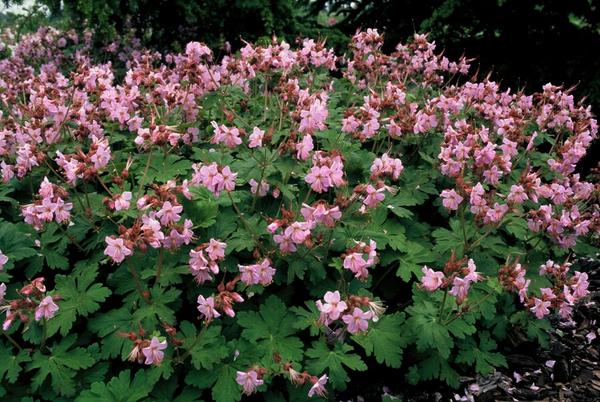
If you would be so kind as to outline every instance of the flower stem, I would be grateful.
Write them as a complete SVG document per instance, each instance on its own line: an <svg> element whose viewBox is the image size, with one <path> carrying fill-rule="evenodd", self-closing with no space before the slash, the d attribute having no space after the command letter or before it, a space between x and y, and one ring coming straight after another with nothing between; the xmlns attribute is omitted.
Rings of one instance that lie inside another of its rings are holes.
<svg viewBox="0 0 600 402"><path fill-rule="evenodd" d="M13 337L3 330L2 331L2 332L12 345L13 345L20 351L23 349Z"/></svg>

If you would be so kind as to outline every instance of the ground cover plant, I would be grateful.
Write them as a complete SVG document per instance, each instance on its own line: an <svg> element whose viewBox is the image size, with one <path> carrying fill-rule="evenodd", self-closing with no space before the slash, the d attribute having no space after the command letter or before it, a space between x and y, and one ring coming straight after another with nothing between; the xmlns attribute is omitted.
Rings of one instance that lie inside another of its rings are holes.
<svg viewBox="0 0 600 402"><path fill-rule="evenodd" d="M93 34L44 28L16 39L10 30L4 31L0 72L0 166L3 183L0 188L0 307L3 317L0 376L2 398L87 401L196 400L236 401L254 393L269 401L336 397L361 373L391 371L404 384L428 382L458 387L461 374L487 374L507 364L499 345L516 330L544 345L551 315L569 321L573 306L587 295L588 277L573 266L578 256L593 256L600 227L597 184L580 177L575 168L598 133L593 113L561 88L548 84L535 94L501 92L496 83L473 76L468 59L447 60L424 35L416 35L389 55L381 51L383 38L375 29L355 33L345 54L336 54L322 41L305 39L292 46L273 37L272 43L246 46L219 59L202 43L190 42L182 54L162 54L142 49L134 38L110 43L99 54L91 48Z"/></svg>

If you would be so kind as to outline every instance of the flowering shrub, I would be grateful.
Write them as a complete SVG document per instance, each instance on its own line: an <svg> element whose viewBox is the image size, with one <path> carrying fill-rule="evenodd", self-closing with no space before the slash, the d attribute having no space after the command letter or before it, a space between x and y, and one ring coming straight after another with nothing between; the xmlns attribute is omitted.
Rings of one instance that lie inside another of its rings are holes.
<svg viewBox="0 0 600 402"><path fill-rule="evenodd" d="M268 398L307 399L345 390L354 373L391 367L411 383L438 379L457 387L460 374L487 373L507 363L497 347L511 331L521 331L544 344L550 313L569 321L573 305L587 294L587 274L570 270L574 253L591 256L600 228L598 185L582 180L575 167L598 132L590 111L557 86L547 85L537 94L501 92L495 82L468 80L469 60L449 61L421 34L389 55L381 52L382 38L374 29L354 35L346 55L337 55L322 43L304 39L295 50L282 41L263 47L250 45L217 61L208 47L192 41L182 54L159 55L133 44L120 54L128 70L121 78L109 63L90 56L89 38L45 28L16 42L5 34L7 55L0 63L1 79L0 165L2 173L0 239L0 307L4 315L0 393L11 398L34 394L49 399L104 400L198 400L202 395L220 401L238 401L242 395L268 391ZM111 44L108 54L117 53L119 44Z"/></svg>

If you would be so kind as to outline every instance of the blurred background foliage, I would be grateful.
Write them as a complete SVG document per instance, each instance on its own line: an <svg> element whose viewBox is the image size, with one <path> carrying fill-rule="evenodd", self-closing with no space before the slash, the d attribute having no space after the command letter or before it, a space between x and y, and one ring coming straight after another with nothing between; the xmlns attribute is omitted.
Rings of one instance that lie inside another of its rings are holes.
<svg viewBox="0 0 600 402"><path fill-rule="evenodd" d="M574 94L579 98L585 97L595 111L600 110L600 9L597 0L291 0L25 0L26 3L47 6L47 12L17 17L22 31L34 29L37 25L50 22L63 28L91 26L100 34L94 37L107 42L117 35L134 29L145 45L161 50L180 50L188 40L201 40L218 50L228 40L235 49L247 41L268 40L272 33L292 43L297 37L327 38L328 45L341 48L358 28L376 28L385 33L386 45L390 50L400 41L404 42L416 32L426 32L450 58L464 54L476 58L479 79L491 72L491 78L512 89L539 90L544 83L563 84L567 87L576 86ZM3 14L0 23L15 23L15 17ZM3 0L6 5L22 4L23 0Z"/></svg>

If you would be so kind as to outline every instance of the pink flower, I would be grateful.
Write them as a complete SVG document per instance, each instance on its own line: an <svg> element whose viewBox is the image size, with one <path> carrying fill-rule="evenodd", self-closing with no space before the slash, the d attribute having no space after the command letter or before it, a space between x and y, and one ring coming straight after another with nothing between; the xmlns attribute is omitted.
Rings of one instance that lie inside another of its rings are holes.
<svg viewBox="0 0 600 402"><path fill-rule="evenodd" d="M202 295L199 295L197 299L198 306L197 309L208 323L215 318L217 318L221 316L215 308L214 299L212 296L205 299Z"/></svg>
<svg viewBox="0 0 600 402"><path fill-rule="evenodd" d="M290 237L284 234L278 234L273 236L273 240L278 244L282 253L292 253L296 251L297 249L294 243L290 238Z"/></svg>
<svg viewBox="0 0 600 402"><path fill-rule="evenodd" d="M255 391L258 386L263 385L264 381L258 378L258 373L252 369L246 372L237 371L236 382L243 387L243 390L246 395L250 395Z"/></svg>
<svg viewBox="0 0 600 402"><path fill-rule="evenodd" d="M377 189L370 184L365 188L367 195L363 201L364 205L370 208L376 207L379 203L385 199L384 190L385 192L385 187L380 187L382 188Z"/></svg>
<svg viewBox="0 0 600 402"><path fill-rule="evenodd" d="M343 263L343 267L353 272L356 278L361 279L366 279L368 275L367 269L368 265L367 261L365 261L362 253L355 253L350 254L345 257Z"/></svg>
<svg viewBox="0 0 600 402"><path fill-rule="evenodd" d="M107 246L104 251L104 254L112 258L115 263L119 263L123 261L126 257L132 254L132 250L125 246L123 238L114 238L110 236L106 236L105 239Z"/></svg>
<svg viewBox="0 0 600 402"><path fill-rule="evenodd" d="M258 128L259 127L254 127L252 134L250 134L248 147L251 148L261 147L265 131Z"/></svg>
<svg viewBox="0 0 600 402"><path fill-rule="evenodd" d="M535 315L538 319L542 319L542 318L550 313L549 308L550 307L551 303L550 301L544 301L538 298L534 298L534 301L535 305L529 309L535 314Z"/></svg>
<svg viewBox="0 0 600 402"><path fill-rule="evenodd" d="M453 286L449 293L457 298L457 304L460 304L466 299L470 285L470 281L464 278L455 277L453 281Z"/></svg>
<svg viewBox="0 0 600 402"><path fill-rule="evenodd" d="M183 211L183 207L180 205L172 205L170 201L165 201L161 209L157 212L156 216L159 218L162 225L166 226L172 223L176 223L181 218L179 214Z"/></svg>
<svg viewBox="0 0 600 402"><path fill-rule="evenodd" d="M300 125L298 130L303 133L305 132L312 133L317 130L323 130L326 128L324 124L328 114L327 106L325 102L316 98L310 106L309 110L302 110L300 113L301 120Z"/></svg>
<svg viewBox="0 0 600 402"><path fill-rule="evenodd" d="M222 143L229 148L233 148L242 143L239 130L236 128L229 128L223 125L219 126L215 121L212 121L211 124L214 128L214 135L210 143L217 144Z"/></svg>
<svg viewBox="0 0 600 402"><path fill-rule="evenodd" d="M511 190L507 198L508 201L516 204L520 204L524 202L524 201L528 199L528 197L522 185L511 185Z"/></svg>
<svg viewBox="0 0 600 402"><path fill-rule="evenodd" d="M313 141L311 135L308 134L303 137L301 142L300 142L295 145L296 152L296 157L301 160L306 160L310 157L310 153L314 148Z"/></svg>
<svg viewBox="0 0 600 402"><path fill-rule="evenodd" d="M443 206L450 210L457 210L459 205L463 201L463 197L458 194L454 189L449 190L443 190L441 194L443 201Z"/></svg>
<svg viewBox="0 0 600 402"><path fill-rule="evenodd" d="M587 273L575 272L574 278L575 282L572 286L573 296L577 298L585 297L589 293L588 286L589 286L588 275Z"/></svg>
<svg viewBox="0 0 600 402"><path fill-rule="evenodd" d="M328 376L324 374L320 378L316 379L316 377L311 378L311 381L313 384L308 393L308 397L313 397L315 394L320 397L323 398L326 396L327 392L325 386L328 380Z"/></svg>
<svg viewBox="0 0 600 402"><path fill-rule="evenodd" d="M429 291L434 291L438 289L443 283L445 276L443 272L439 271L435 271L425 266L421 269L424 275L421 279L421 281L423 288Z"/></svg>
<svg viewBox="0 0 600 402"><path fill-rule="evenodd" d="M0 249L0 271L2 270L4 266L8 261L9 260L7 256L3 254L3 253Z"/></svg>
<svg viewBox="0 0 600 402"><path fill-rule="evenodd" d="M215 260L222 260L225 256L226 243L216 240L211 238L209 241L209 245L207 246L206 250L210 259Z"/></svg>
<svg viewBox="0 0 600 402"><path fill-rule="evenodd" d="M342 317L342 321L346 322L348 333L355 334L361 332L365 332L368 328L368 320L372 318L372 314L371 311L363 312L359 307L355 307L352 314L347 314Z"/></svg>
<svg viewBox="0 0 600 402"><path fill-rule="evenodd" d="M253 179L252 178L249 182L249 183L251 187L251 193L260 197L265 197L270 187L268 183L264 180L261 181L260 186L259 185L257 181Z"/></svg>
<svg viewBox="0 0 600 402"><path fill-rule="evenodd" d="M316 302L318 308L321 313L324 313L328 320L337 320L340 316L347 308L347 303L341 300L340 292L336 290L334 293L330 291L326 292L324 297L325 303L321 303L320 300Z"/></svg>
<svg viewBox="0 0 600 402"><path fill-rule="evenodd" d="M142 352L146 358L145 363L147 365L160 365L164 357L164 352L161 351L167 348L167 340L160 342L158 338L154 336L150 341L150 345L142 349Z"/></svg>
<svg viewBox="0 0 600 402"><path fill-rule="evenodd" d="M234 190L235 188L235 181L237 177L237 173L233 173L229 167L230 166L226 166L222 169L221 173L222 179L222 188L230 192Z"/></svg>
<svg viewBox="0 0 600 402"><path fill-rule="evenodd" d="M259 284L265 286L269 285L272 282L273 276L276 272L276 270L270 266L271 262L269 259L265 259L259 264L248 265L248 266L239 265L239 269L241 273L241 279L247 286Z"/></svg>
<svg viewBox="0 0 600 402"><path fill-rule="evenodd" d="M56 222L61 223L68 222L70 219L70 211L73 207L73 203L65 203L61 198L57 198L56 207L54 214Z"/></svg>
<svg viewBox="0 0 600 402"><path fill-rule="evenodd" d="M6 293L6 285L4 283L0 283L0 303L4 302L4 300Z"/></svg>
<svg viewBox="0 0 600 402"><path fill-rule="evenodd" d="M39 304L36 309L35 314L35 320L38 321L43 317L47 320L53 317L59 308L54 302L52 296L46 296Z"/></svg>
<svg viewBox="0 0 600 402"><path fill-rule="evenodd" d="M306 222L294 222L289 226L285 229L284 234L296 244L302 244L311 233L310 228L310 224Z"/></svg>
<svg viewBox="0 0 600 402"><path fill-rule="evenodd" d="M313 166L308 173L305 178L306 182L311 185L311 189L317 193L321 193L327 190L332 184L329 176L330 174L329 167L325 166L317 167L319 166Z"/></svg>
<svg viewBox="0 0 600 402"><path fill-rule="evenodd" d="M130 206L130 201L132 197L132 193L130 191L126 191L119 195L116 195L114 199L115 210L118 211L123 210L127 210Z"/></svg>

